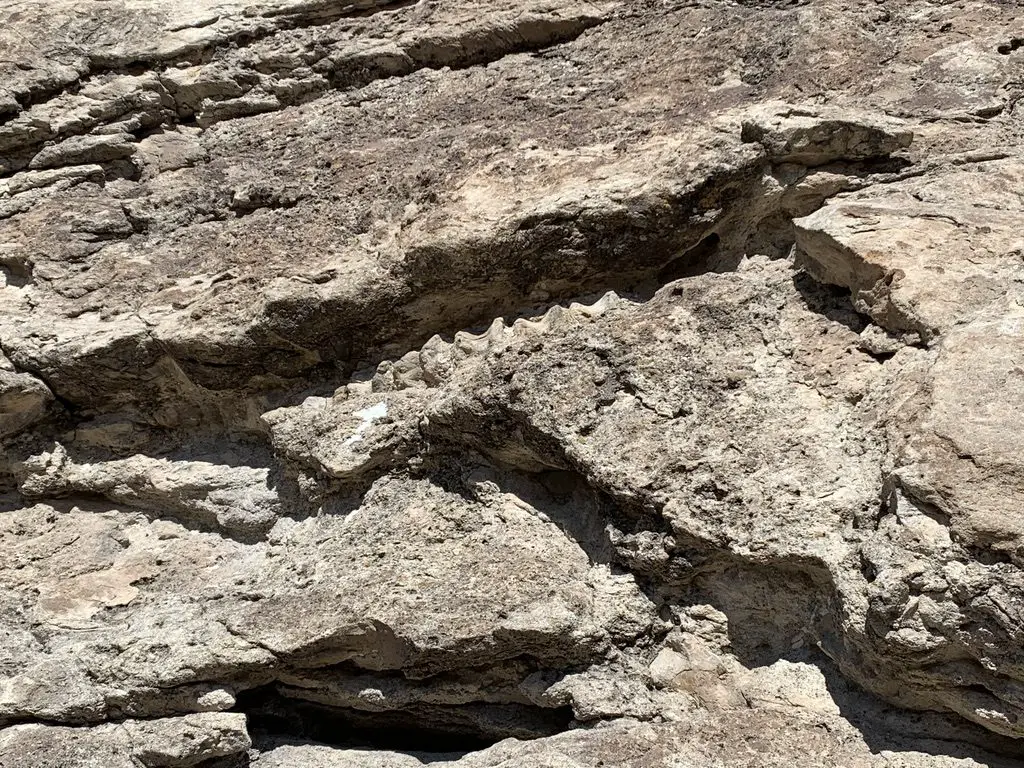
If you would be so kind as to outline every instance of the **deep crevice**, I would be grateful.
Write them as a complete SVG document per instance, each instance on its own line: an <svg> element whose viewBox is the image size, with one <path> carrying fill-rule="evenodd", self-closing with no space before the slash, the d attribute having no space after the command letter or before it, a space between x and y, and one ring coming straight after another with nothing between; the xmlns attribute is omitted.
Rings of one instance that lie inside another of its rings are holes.
<svg viewBox="0 0 1024 768"><path fill-rule="evenodd" d="M736 219L759 198L760 180L769 169L759 161L741 167L714 169L694 186L666 197L638 200L628 213L597 217L588 213L569 220L552 215L529 219L530 228L510 234L497 233L491 242L425 244L408 252L388 277L397 289L380 295L326 296L312 305L306 296L284 297L267 303L261 312L262 326L245 347L214 357L202 346L161 344L161 352L170 357L198 389L267 392L249 381L275 382L274 404L280 407L299 395L336 389L338 381L362 366L397 357L421 346L433 335L473 326L499 315L516 314L538 286L545 285L550 307L584 294L612 289L648 298L651 287L679 277L734 269L757 224L737 225ZM81 407L103 413L103 403L94 403L92 393L66 393L68 399L84 397ZM302 341L301 351L280 345L278 328L287 328L287 337ZM369 318L394 317L396 322L383 325ZM137 392L128 400L144 400L147 393ZM148 424L143 413L131 418ZM116 392L118 384L112 380L107 390ZM77 376L68 386L79 386Z"/></svg>
<svg viewBox="0 0 1024 768"><path fill-rule="evenodd" d="M240 693L234 710L246 713L250 732L255 742L264 744L285 742L318 743L340 748L382 750L411 754L426 762L442 759L452 759L487 747L505 738L530 739L553 735L569 729L573 724L573 715L570 707L545 708L532 705L480 703L456 705L438 705L422 704L404 709L376 712L329 706L284 695L276 686L271 685Z"/></svg>
<svg viewBox="0 0 1024 768"><path fill-rule="evenodd" d="M662 285L680 279L699 275L710 270L713 258L718 254L721 238L717 233L712 232L695 245L664 266L658 273L658 280Z"/></svg>

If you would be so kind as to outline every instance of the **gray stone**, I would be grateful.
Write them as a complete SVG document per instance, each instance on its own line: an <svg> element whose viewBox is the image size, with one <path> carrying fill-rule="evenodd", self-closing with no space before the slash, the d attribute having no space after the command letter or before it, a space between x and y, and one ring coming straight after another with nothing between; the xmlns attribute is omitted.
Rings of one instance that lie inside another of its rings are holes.
<svg viewBox="0 0 1024 768"><path fill-rule="evenodd" d="M0 766L461 766L847 766L920 768L1017 765L1024 736L1024 474L1020 456L1024 261L1018 10L1008 3L683 2L225 0L130 3L31 0L0 9L0 721Z"/></svg>

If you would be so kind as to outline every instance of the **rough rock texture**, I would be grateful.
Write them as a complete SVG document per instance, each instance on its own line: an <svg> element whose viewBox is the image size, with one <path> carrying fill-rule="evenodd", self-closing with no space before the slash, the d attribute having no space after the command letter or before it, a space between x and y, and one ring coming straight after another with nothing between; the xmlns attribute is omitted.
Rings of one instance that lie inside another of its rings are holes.
<svg viewBox="0 0 1024 768"><path fill-rule="evenodd" d="M1019 765L1024 755L1024 458L1024 133L1017 104L1024 90L1024 11L997 0L763 1L376 0L26 1L0 3L0 767L265 768L571 766L844 766L924 768Z"/></svg>

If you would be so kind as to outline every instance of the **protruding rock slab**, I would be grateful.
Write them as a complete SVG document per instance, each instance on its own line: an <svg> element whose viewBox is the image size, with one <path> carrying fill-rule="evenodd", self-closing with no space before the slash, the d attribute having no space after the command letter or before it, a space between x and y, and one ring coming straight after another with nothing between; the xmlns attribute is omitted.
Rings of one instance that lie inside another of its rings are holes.
<svg viewBox="0 0 1024 768"><path fill-rule="evenodd" d="M0 731L0 766L19 766L25 768L56 768L66 766L102 765L107 768L186 768L219 758L243 755L252 744L246 729L245 715L236 713L211 713L153 720L129 720L116 724L104 724L87 730L45 725L18 725Z"/></svg>
<svg viewBox="0 0 1024 768"><path fill-rule="evenodd" d="M971 162L969 157L949 158L949 167L916 178L872 188L834 200L815 213L796 221L796 242L807 267L817 279L851 289L858 309L868 314L880 325L896 333L913 333L926 343L972 316L1024 279L1024 243L1019 229L1024 210L1018 191L1024 183L1024 165L1018 158Z"/></svg>

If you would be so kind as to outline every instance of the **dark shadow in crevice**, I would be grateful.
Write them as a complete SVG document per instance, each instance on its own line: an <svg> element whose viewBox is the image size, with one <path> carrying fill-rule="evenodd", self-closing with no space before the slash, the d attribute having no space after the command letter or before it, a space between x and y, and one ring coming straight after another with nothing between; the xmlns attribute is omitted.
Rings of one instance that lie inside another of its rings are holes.
<svg viewBox="0 0 1024 768"><path fill-rule="evenodd" d="M431 480L475 503L490 503L489 496L495 491L514 498L520 508L533 511L539 518L552 524L583 551L591 565L605 565L612 575L631 574L638 588L660 610L665 610L665 590L660 582L666 575L659 569L666 559L665 548L671 539L668 524L657 512L634 500L620 500L578 470L566 456L537 451L538 463L546 461L555 466L539 468L531 462L529 467L511 465L505 461L513 451L495 441L496 453L489 453L479 444L448 445L440 462L448 476L439 479L437 472L430 475ZM529 427L513 428L503 422L496 425L495 434L517 435L515 442L524 454L533 453L541 440L531 440Z"/></svg>
<svg viewBox="0 0 1024 768"><path fill-rule="evenodd" d="M843 286L820 282L807 271L797 271L792 279L808 310L846 327L852 332L862 336L857 346L861 351L883 364L904 347L927 349L937 331L915 322L901 321L894 326L881 319L877 323L873 317L856 309L850 289ZM877 325L874 336L863 334L873 323ZM887 284L893 279L891 274L884 278Z"/></svg>
<svg viewBox="0 0 1024 768"><path fill-rule="evenodd" d="M823 565L812 560L754 564L725 552L709 559L693 577L688 590L673 597L675 605L710 604L728 616L729 650L747 668L767 667L781 660L815 665L822 672L828 692L843 717L858 730L873 753L888 751L919 751L930 755L972 759L989 768L1007 768L1021 764L1006 758L1021 756L1022 742L989 731L951 713L912 710L890 704L847 679L833 659L844 659L863 668L865 661L849 661L857 650L848 648L842 629L844 610L830 573Z"/></svg>
<svg viewBox="0 0 1024 768"><path fill-rule="evenodd" d="M131 158L125 158L108 161L100 164L104 172L104 178L106 182L110 182L121 179L129 181L139 181L142 173L141 167L132 162ZM102 239L110 241L125 239L125 235L111 235Z"/></svg>
<svg viewBox="0 0 1024 768"><path fill-rule="evenodd" d="M863 179L904 173L915 164L907 157L894 156L876 158L853 161L840 161L821 166L814 170L823 170Z"/></svg>
<svg viewBox="0 0 1024 768"><path fill-rule="evenodd" d="M32 285L34 282L31 263L26 260L7 259L0 264L0 275L7 286L20 288Z"/></svg>
<svg viewBox="0 0 1024 768"><path fill-rule="evenodd" d="M482 750L505 738L530 739L553 735L569 729L574 722L571 707L549 708L530 705L481 703L454 705L417 704L406 709L374 712L331 706L285 696L273 685L240 693L235 710L247 714L249 732L258 748L265 749L285 743L318 744L347 749L397 752L413 756L423 763L457 759L471 752Z"/></svg>
<svg viewBox="0 0 1024 768"><path fill-rule="evenodd" d="M667 263L658 273L657 280L660 285L684 278L697 276L706 272L712 271L712 263L714 258L718 253L721 240L718 234L713 232L705 237L701 241L678 257Z"/></svg>
<svg viewBox="0 0 1024 768"><path fill-rule="evenodd" d="M197 461L232 467L265 468L272 470L280 464L270 445L254 435L235 435L227 439L216 435L199 435L186 442L174 445L167 452L153 452L154 457L167 459L171 461Z"/></svg>
<svg viewBox="0 0 1024 768"><path fill-rule="evenodd" d="M296 207L303 198L299 197L281 199L271 196L249 201L232 201L229 207L235 214L236 218L242 218L261 211L270 211L289 210Z"/></svg>
<svg viewBox="0 0 1024 768"><path fill-rule="evenodd" d="M897 352L893 351L874 351L862 348L863 351L880 363L884 363L893 358Z"/></svg>
<svg viewBox="0 0 1024 768"><path fill-rule="evenodd" d="M672 603L688 605L710 604L727 616L731 653L747 668L767 666L783 658L795 648L810 648L831 624L835 587L827 570L818 562L790 560L773 563L750 563L730 552L704 553L704 559L690 576L684 591L671 598Z"/></svg>
<svg viewBox="0 0 1024 768"><path fill-rule="evenodd" d="M512 494L557 527L586 553L591 563L613 566L618 564L615 547L611 540L610 529L628 526L622 518L614 503L592 487L577 473L566 470L548 470L529 475L506 474L498 476L498 484L503 492Z"/></svg>
<svg viewBox="0 0 1024 768"><path fill-rule="evenodd" d="M16 492L6 491L0 493L0 514L9 512L13 512L28 506L22 496ZM6 483L6 478L1 478Z"/></svg>
<svg viewBox="0 0 1024 768"><path fill-rule="evenodd" d="M861 733L872 752L893 751L915 751L937 756L971 760L990 768L1010 768L1019 766L1024 746L1019 740L997 734L967 721L955 714L933 711L917 711L894 706L857 686L841 674L832 660L816 649L801 649L782 656L787 660L814 664L822 673L828 691L843 717Z"/></svg>
<svg viewBox="0 0 1024 768"><path fill-rule="evenodd" d="M849 289L845 287L817 282L808 272L800 271L795 274L793 280L794 285L809 310L843 325L853 332L859 334L871 323L871 319L862 313L858 312L852 302Z"/></svg>
<svg viewBox="0 0 1024 768"><path fill-rule="evenodd" d="M745 250L748 253L764 255L773 260L786 259L791 254L795 239L795 232L792 218L788 215L781 211L776 211L761 220L756 231L748 238Z"/></svg>
<svg viewBox="0 0 1024 768"><path fill-rule="evenodd" d="M488 503L478 489L478 483L488 483L502 493L512 495L556 526L583 549L592 564L601 564L636 572L620 555L620 549L612 538L669 534L668 525L656 509L646 507L641 499L619 498L584 473L564 451L564 447L555 439L510 413L497 413L482 417L467 412L457 426L432 423L427 437L433 453L425 468L431 480L440 486L471 501Z"/></svg>
<svg viewBox="0 0 1024 768"><path fill-rule="evenodd" d="M998 53L1002 55L1010 55L1018 49L1024 46L1024 37L1012 37L1007 41L998 45L997 48Z"/></svg>

